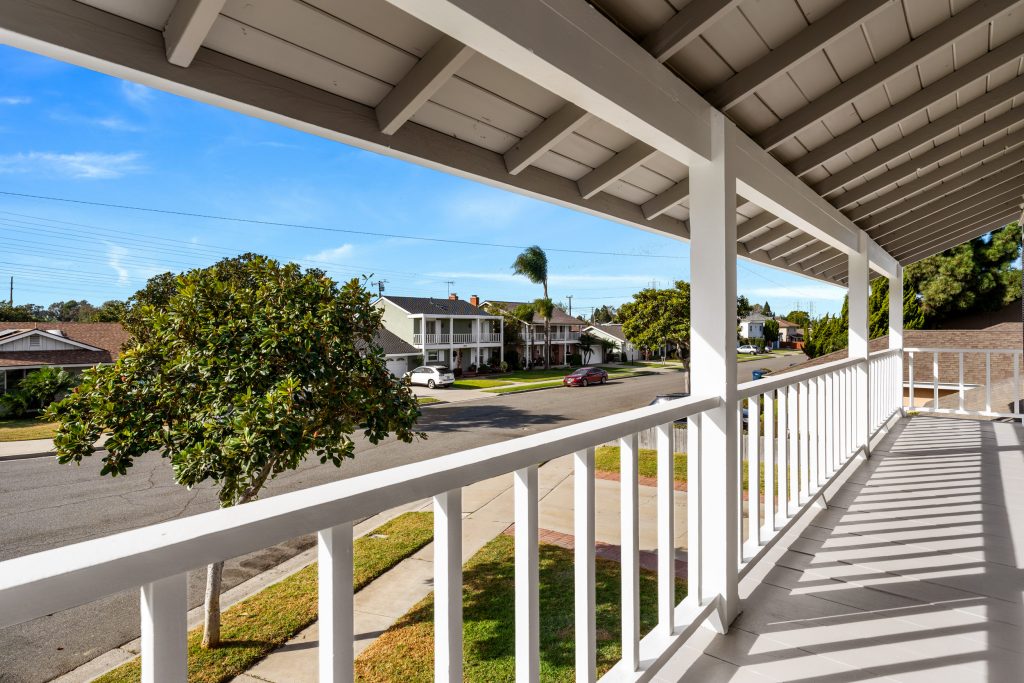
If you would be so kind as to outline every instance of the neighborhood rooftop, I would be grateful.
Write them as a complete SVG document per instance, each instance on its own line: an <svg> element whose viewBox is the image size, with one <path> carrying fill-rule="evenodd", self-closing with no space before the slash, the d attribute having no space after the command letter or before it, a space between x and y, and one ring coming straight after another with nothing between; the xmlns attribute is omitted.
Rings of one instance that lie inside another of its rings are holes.
<svg viewBox="0 0 1024 683"><path fill-rule="evenodd" d="M487 312L465 300L448 298L449 299L440 299L429 297L419 297L386 295L383 297L413 315L460 316L489 316Z"/></svg>
<svg viewBox="0 0 1024 683"><path fill-rule="evenodd" d="M586 325L586 322L576 317L570 315L563 309L559 306L554 306L550 323L553 325L566 325L579 326ZM484 303L496 306L512 314L519 307L525 305L532 305L527 302L503 301L490 300ZM543 324L546 320L535 311L531 320L535 324Z"/></svg>

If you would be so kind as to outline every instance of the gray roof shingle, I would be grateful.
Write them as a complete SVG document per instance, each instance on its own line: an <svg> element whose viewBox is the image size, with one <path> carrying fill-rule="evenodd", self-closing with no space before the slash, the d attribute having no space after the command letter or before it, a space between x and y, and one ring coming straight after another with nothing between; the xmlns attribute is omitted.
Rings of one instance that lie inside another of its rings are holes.
<svg viewBox="0 0 1024 683"><path fill-rule="evenodd" d="M411 314L469 316L489 316L485 311L461 299L439 299L424 297L386 296L382 297Z"/></svg>
<svg viewBox="0 0 1024 683"><path fill-rule="evenodd" d="M418 349L402 339L382 326L374 336L374 342L383 350L386 355L414 355L420 353Z"/></svg>

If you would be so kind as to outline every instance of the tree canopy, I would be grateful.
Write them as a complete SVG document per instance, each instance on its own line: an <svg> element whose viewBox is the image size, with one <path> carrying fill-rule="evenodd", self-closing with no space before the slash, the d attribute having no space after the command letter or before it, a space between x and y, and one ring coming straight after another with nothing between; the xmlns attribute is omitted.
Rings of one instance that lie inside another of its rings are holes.
<svg viewBox="0 0 1024 683"><path fill-rule="evenodd" d="M689 347L690 323L690 284L684 281L676 281L674 287L669 289L660 289L648 288L634 294L632 301L622 304L619 309L619 315L623 325L623 333L630 342L638 348L654 349L667 342L674 344L681 353Z"/></svg>

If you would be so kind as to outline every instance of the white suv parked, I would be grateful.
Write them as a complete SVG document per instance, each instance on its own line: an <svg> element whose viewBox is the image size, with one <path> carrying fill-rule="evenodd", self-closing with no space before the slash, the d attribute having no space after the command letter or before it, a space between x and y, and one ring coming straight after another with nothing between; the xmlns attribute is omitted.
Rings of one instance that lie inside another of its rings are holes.
<svg viewBox="0 0 1024 683"><path fill-rule="evenodd" d="M418 385L424 385L431 389L437 387L447 387L454 383L454 376L448 367L420 366L403 375L409 384Z"/></svg>

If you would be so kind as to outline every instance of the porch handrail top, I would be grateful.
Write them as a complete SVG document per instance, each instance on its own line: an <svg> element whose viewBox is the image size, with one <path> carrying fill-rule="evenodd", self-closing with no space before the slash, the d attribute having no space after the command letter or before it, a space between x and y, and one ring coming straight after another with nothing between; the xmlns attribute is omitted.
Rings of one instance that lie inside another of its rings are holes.
<svg viewBox="0 0 1024 683"><path fill-rule="evenodd" d="M246 504L143 527L0 562L0 629L70 608L225 559L236 557L294 538L481 481L709 410L721 404L718 397L691 396L447 455L271 497Z"/></svg>
<svg viewBox="0 0 1024 683"><path fill-rule="evenodd" d="M1024 348L1009 349L993 348L926 347L906 347L902 350L906 352L923 353L979 353L1002 354L1019 354L1024 353Z"/></svg>
<svg viewBox="0 0 1024 683"><path fill-rule="evenodd" d="M848 358L827 363L809 368L769 376L763 379L750 381L737 385L737 398L742 399L761 394L836 371L862 363L864 359L854 358Z"/></svg>
<svg viewBox="0 0 1024 683"><path fill-rule="evenodd" d="M898 353L902 353L906 350L902 348L888 348L869 352L869 358L875 358L884 357L884 356Z"/></svg>

